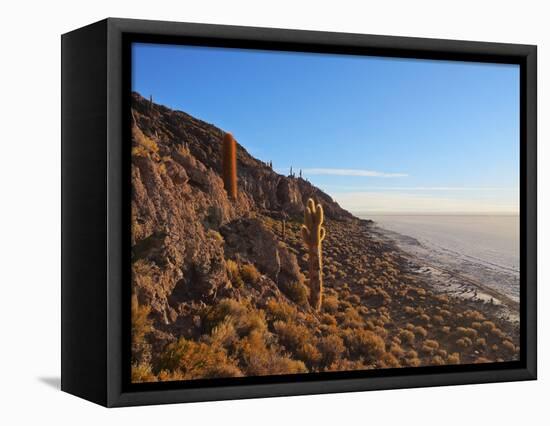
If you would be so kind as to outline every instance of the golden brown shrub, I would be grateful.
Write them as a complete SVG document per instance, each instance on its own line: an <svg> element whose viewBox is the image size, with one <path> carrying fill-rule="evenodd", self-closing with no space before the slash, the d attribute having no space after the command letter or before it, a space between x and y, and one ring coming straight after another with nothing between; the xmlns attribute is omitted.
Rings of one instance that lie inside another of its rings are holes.
<svg viewBox="0 0 550 426"><path fill-rule="evenodd" d="M338 336L334 335L330 335L319 339L318 348L322 355L322 360L324 364L328 366L336 361L341 357L345 350L344 341Z"/></svg>
<svg viewBox="0 0 550 426"><path fill-rule="evenodd" d="M304 373L308 371L305 365L302 361L297 361L281 355L275 350L267 347L264 337L261 333L255 331L246 337L238 342L236 351L240 360L241 367L247 376L269 375L276 374L289 374Z"/></svg>
<svg viewBox="0 0 550 426"><path fill-rule="evenodd" d="M131 381L134 383L153 382L158 381L152 370L150 365L145 363L135 364L133 363L131 367Z"/></svg>
<svg viewBox="0 0 550 426"><path fill-rule="evenodd" d="M456 352L447 357L447 363L450 364L459 364L460 362L460 354Z"/></svg>
<svg viewBox="0 0 550 426"><path fill-rule="evenodd" d="M434 355L431 361L431 363L434 365L444 365L445 363L444 359L439 355Z"/></svg>
<svg viewBox="0 0 550 426"><path fill-rule="evenodd" d="M321 315L321 321L323 324L330 325L337 325L337 323L336 319L331 315L326 313Z"/></svg>
<svg viewBox="0 0 550 426"><path fill-rule="evenodd" d="M464 349L469 347L472 345L472 341L470 338L466 337L461 337L463 338L459 338L455 343L457 347Z"/></svg>
<svg viewBox="0 0 550 426"><path fill-rule="evenodd" d="M425 340L421 349L422 352L426 354L433 355L435 351L439 348L439 344L437 341L428 339L426 340Z"/></svg>
<svg viewBox="0 0 550 426"><path fill-rule="evenodd" d="M324 311L330 313L336 313L338 310L339 302L337 297L335 296L328 296L323 299L322 306Z"/></svg>
<svg viewBox="0 0 550 426"><path fill-rule="evenodd" d="M476 348L477 347L482 348L486 346L486 339L484 338L477 338L475 341Z"/></svg>
<svg viewBox="0 0 550 426"><path fill-rule="evenodd" d="M383 339L373 332L366 330L355 330L352 332L345 335L346 343L350 354L364 358L368 362L374 362L381 357L381 356L385 351L385 344Z"/></svg>
<svg viewBox="0 0 550 426"><path fill-rule="evenodd" d="M167 346L160 356L158 363L159 370L166 370L170 372L177 372L181 380L204 378L229 377L234 377L243 375L233 361L228 358L224 350L204 343L191 341L181 337L177 342L171 343Z"/></svg>
<svg viewBox="0 0 550 426"><path fill-rule="evenodd" d="M309 368L313 368L319 364L322 359L322 355L318 349L314 345L310 343L306 343L299 348L296 353L296 357L300 360L304 362Z"/></svg>
<svg viewBox="0 0 550 426"><path fill-rule="evenodd" d="M226 259L225 263L226 267L226 271L229 279L232 285L236 288L241 288L244 286L244 282L240 274L240 269L238 263L230 259Z"/></svg>
<svg viewBox="0 0 550 426"><path fill-rule="evenodd" d="M261 275L259 271L257 269L253 264L248 263L241 266L240 271L241 278L243 279L245 283L251 284L255 284L259 279Z"/></svg>
<svg viewBox="0 0 550 426"><path fill-rule="evenodd" d="M481 330L486 333L488 333L495 328L495 324L491 321L483 321L481 325Z"/></svg>
<svg viewBox="0 0 550 426"><path fill-rule="evenodd" d="M139 345L145 343L145 335L152 330L152 320L149 319L150 310L151 310L150 306L140 306L138 302L137 295L133 294L131 300L131 322L132 328L131 332L132 336L132 343Z"/></svg>
<svg viewBox="0 0 550 426"><path fill-rule="evenodd" d="M297 316L297 309L285 301L278 301L274 299L270 299L267 303L266 308L267 313L269 318L273 320L288 321L294 320Z"/></svg>
<svg viewBox="0 0 550 426"><path fill-rule="evenodd" d="M399 333L399 337L403 343L411 345L414 343L415 337L414 333L408 330L404 329L402 329Z"/></svg>
<svg viewBox="0 0 550 426"><path fill-rule="evenodd" d="M382 368L397 368L401 366L400 362L399 361L393 354L385 352L380 355L380 360L379 358L378 365Z"/></svg>
<svg viewBox="0 0 550 426"><path fill-rule="evenodd" d="M420 326L416 326L413 331L415 335L420 335L418 336L426 337L428 333L426 329L424 327Z"/></svg>
<svg viewBox="0 0 550 426"><path fill-rule="evenodd" d="M512 342L508 340L505 340L502 342L502 346L508 353L513 354L514 354L516 350L515 346Z"/></svg>
<svg viewBox="0 0 550 426"><path fill-rule="evenodd" d="M279 343L285 347L288 351L294 352L312 340L310 334L309 329L301 325L290 322L276 321L273 325L275 335L277 336Z"/></svg>

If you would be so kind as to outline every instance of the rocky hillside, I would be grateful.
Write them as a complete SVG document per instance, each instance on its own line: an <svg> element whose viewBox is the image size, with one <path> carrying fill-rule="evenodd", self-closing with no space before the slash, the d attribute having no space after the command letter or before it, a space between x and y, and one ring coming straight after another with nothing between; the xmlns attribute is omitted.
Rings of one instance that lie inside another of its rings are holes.
<svg viewBox="0 0 550 426"><path fill-rule="evenodd" d="M375 368L499 360L516 356L518 348L514 331L489 320L481 307L456 302L431 291L428 284L410 272L407 259L394 247L378 240L370 233L366 222L353 217L326 194L302 178L277 174L267 163L254 158L241 146L237 145L238 195L236 200L228 199L221 176L221 145L224 131L189 115L155 104L135 93L132 98L132 285L133 381L147 381ZM308 305L307 258L300 235L304 204L312 197L323 206L326 218L327 237L323 245L326 292L322 312L314 312Z"/></svg>

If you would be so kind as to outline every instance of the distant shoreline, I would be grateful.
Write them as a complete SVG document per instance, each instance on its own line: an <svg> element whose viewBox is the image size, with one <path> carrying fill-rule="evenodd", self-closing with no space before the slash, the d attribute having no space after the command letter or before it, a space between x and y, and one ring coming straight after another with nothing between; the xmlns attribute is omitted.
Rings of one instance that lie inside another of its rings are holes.
<svg viewBox="0 0 550 426"><path fill-rule="evenodd" d="M459 270L455 265L443 263L439 258L426 258L423 254L426 250L422 243L412 236L391 230L385 228L374 220L370 218L371 222L367 223L370 232L383 241L393 243L402 253L407 260L412 271L422 276L426 283L430 284L436 291L460 298L467 301L489 305L492 310L496 306L501 319L514 323L519 321L519 300L494 287L483 282L484 276L481 272L485 264L480 265L480 278ZM491 271L496 274L502 272L496 271ZM518 273L518 289L519 287L519 271ZM416 215L420 216L431 216L429 215Z"/></svg>

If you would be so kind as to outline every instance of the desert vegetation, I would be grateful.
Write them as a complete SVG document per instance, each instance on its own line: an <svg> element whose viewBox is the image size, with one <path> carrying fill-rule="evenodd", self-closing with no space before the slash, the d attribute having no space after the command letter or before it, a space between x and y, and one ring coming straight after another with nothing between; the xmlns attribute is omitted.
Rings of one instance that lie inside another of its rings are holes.
<svg viewBox="0 0 550 426"><path fill-rule="evenodd" d="M355 218L299 175L281 176L274 171L272 164L254 159L229 134L184 113L173 111L133 94L132 167L132 381L143 382L200 379L497 362L519 359L518 327L500 316L498 306L477 300L460 299L435 291L428 276L411 267L408 257L395 246L372 233L367 222Z"/></svg>

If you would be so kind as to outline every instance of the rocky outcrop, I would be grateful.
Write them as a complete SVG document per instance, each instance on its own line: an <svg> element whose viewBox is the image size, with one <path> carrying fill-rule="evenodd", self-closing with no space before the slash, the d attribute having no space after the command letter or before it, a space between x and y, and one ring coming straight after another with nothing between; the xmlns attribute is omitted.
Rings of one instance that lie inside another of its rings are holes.
<svg viewBox="0 0 550 426"><path fill-rule="evenodd" d="M133 289L141 303L151 307L151 314L157 326L169 331L176 327L181 331L183 318L189 316L189 307L225 295L252 296L243 289L237 289L231 285L226 269L226 259L256 265L263 276L262 281L269 294L277 294L278 286L305 282L296 257L265 224L265 218L301 218L305 201L311 196L323 204L327 217L340 221L353 220L351 215L320 190L301 178L280 175L265 163L253 157L237 143L238 192L236 200L229 200L222 181L221 147L224 131L184 113L153 104L134 92L132 96L132 237ZM256 292L257 297L264 292Z"/></svg>

